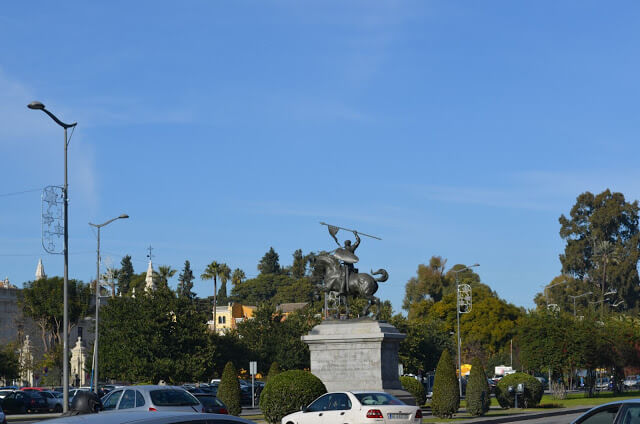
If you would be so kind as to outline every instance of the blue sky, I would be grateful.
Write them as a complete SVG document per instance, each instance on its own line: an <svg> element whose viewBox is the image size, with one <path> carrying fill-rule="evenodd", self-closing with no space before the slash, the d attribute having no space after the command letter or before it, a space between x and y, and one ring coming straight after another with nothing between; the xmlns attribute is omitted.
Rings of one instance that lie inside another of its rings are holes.
<svg viewBox="0 0 640 424"><path fill-rule="evenodd" d="M273 245L286 265L297 247L306 252L332 248L332 241L319 220L381 236L384 241L364 240L358 251L361 270L386 268L391 276L378 293L399 311L406 281L434 254L448 258L448 264L480 262L480 278L510 302L531 308L533 295L561 271L557 255L563 250L557 218L568 213L578 193L608 188L623 192L629 200L638 199L638 121L640 6L635 2L560 1L449 1L335 2L243 1L37 2L8 2L0 13L0 154L3 177L0 181L0 276L20 285L33 277L38 258L42 257L48 274L62 274L63 257L44 254L40 240L40 194L2 195L62 183L62 130L41 113L28 110L26 104L37 98L64 121L79 121L70 148L70 276L89 281L95 274L95 234L86 223L105 221L126 211L132 219L113 223L102 231L103 258L118 264L122 255L131 253L137 273L146 269L146 246L154 245L154 263L179 268L189 258L197 275L214 259L255 276L258 259ZM213 294L210 282L196 281L196 291L203 296Z"/></svg>

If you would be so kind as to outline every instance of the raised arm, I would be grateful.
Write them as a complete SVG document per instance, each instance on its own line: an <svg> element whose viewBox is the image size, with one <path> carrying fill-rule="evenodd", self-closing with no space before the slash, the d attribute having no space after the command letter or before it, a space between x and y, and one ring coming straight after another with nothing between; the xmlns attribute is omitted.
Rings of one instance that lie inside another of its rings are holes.
<svg viewBox="0 0 640 424"><path fill-rule="evenodd" d="M354 233L356 240L353 246L353 250L355 250L359 245L361 241L361 240L357 232L356 231L352 232Z"/></svg>

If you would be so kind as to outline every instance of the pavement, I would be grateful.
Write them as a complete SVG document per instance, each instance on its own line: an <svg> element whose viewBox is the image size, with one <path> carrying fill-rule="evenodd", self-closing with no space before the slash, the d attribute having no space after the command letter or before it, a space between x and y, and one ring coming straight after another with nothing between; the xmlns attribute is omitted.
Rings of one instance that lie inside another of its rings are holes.
<svg viewBox="0 0 640 424"><path fill-rule="evenodd" d="M457 424L469 424L473 423L490 424L498 424L511 423L524 421L545 420L543 422L548 422L550 418L568 415L576 416L591 409L591 407L571 407L537 411L500 410L510 415L498 416L489 416L473 418L465 420L456 421ZM13 415L7 415L7 420L9 424L15 422L35 422L58 417L62 414L52 413L47 414L35 414ZM240 416L254 416L262 413L259 408L243 407ZM433 418L430 409L423 409L424 419ZM259 423L266 422L263 420L253 420ZM465 411L461 408L460 412Z"/></svg>

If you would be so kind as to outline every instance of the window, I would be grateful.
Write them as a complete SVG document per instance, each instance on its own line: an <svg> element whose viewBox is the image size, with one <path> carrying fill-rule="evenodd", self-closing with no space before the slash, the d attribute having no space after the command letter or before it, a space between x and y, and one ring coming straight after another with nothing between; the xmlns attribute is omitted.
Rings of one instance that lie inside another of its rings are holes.
<svg viewBox="0 0 640 424"><path fill-rule="evenodd" d="M226 324L226 317L224 316L218 316L218 324Z"/></svg>
<svg viewBox="0 0 640 424"><path fill-rule="evenodd" d="M136 407L140 407L145 405L145 400L143 396L140 392L136 390Z"/></svg>
<svg viewBox="0 0 640 424"><path fill-rule="evenodd" d="M123 391L121 390L117 390L108 395L108 397L103 403L103 409L106 410L111 410L115 409Z"/></svg>
<svg viewBox="0 0 640 424"><path fill-rule="evenodd" d="M157 406L197 406L201 404L194 396L183 390L167 389L155 390L150 391L150 395L152 403Z"/></svg>
<svg viewBox="0 0 640 424"><path fill-rule="evenodd" d="M315 412L328 410L329 405L330 395L323 395L323 396L319 398L309 405L307 409L308 412Z"/></svg>
<svg viewBox="0 0 640 424"><path fill-rule="evenodd" d="M125 409L134 408L135 406L135 394L134 390L126 390L123 395L119 405L118 404L118 409Z"/></svg>
<svg viewBox="0 0 640 424"><path fill-rule="evenodd" d="M579 422L581 424L611 424L613 423L619 408L619 405L605 407L598 410Z"/></svg>
<svg viewBox="0 0 640 424"><path fill-rule="evenodd" d="M626 408L624 409L622 417L619 421L622 424L640 424L640 404L628 404Z"/></svg>
<svg viewBox="0 0 640 424"><path fill-rule="evenodd" d="M351 409L351 402L349 398L346 394L342 393L336 393L329 395L329 405L328 410L347 410Z"/></svg>
<svg viewBox="0 0 640 424"><path fill-rule="evenodd" d="M357 393L355 395L362 405L401 405L405 403L392 396L386 393Z"/></svg>

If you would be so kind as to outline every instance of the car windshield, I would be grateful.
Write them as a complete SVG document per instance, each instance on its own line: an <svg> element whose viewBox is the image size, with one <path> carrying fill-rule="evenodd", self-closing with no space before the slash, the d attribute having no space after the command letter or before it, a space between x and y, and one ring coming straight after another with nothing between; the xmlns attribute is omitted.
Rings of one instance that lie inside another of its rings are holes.
<svg viewBox="0 0 640 424"><path fill-rule="evenodd" d="M186 391L180 390L165 389L163 390L154 390L150 391L150 396L153 404L157 406L192 406L199 405L199 401Z"/></svg>
<svg viewBox="0 0 640 424"><path fill-rule="evenodd" d="M398 399L388 394L384 393L356 393L355 395L359 402L363 405L403 405L404 403Z"/></svg>
<svg viewBox="0 0 640 424"><path fill-rule="evenodd" d="M197 396L198 400L205 406L210 407L223 407L224 405L220 400L213 396Z"/></svg>
<svg viewBox="0 0 640 424"><path fill-rule="evenodd" d="M63 398L63 393L55 392L53 392L54 396L57 398Z"/></svg>

